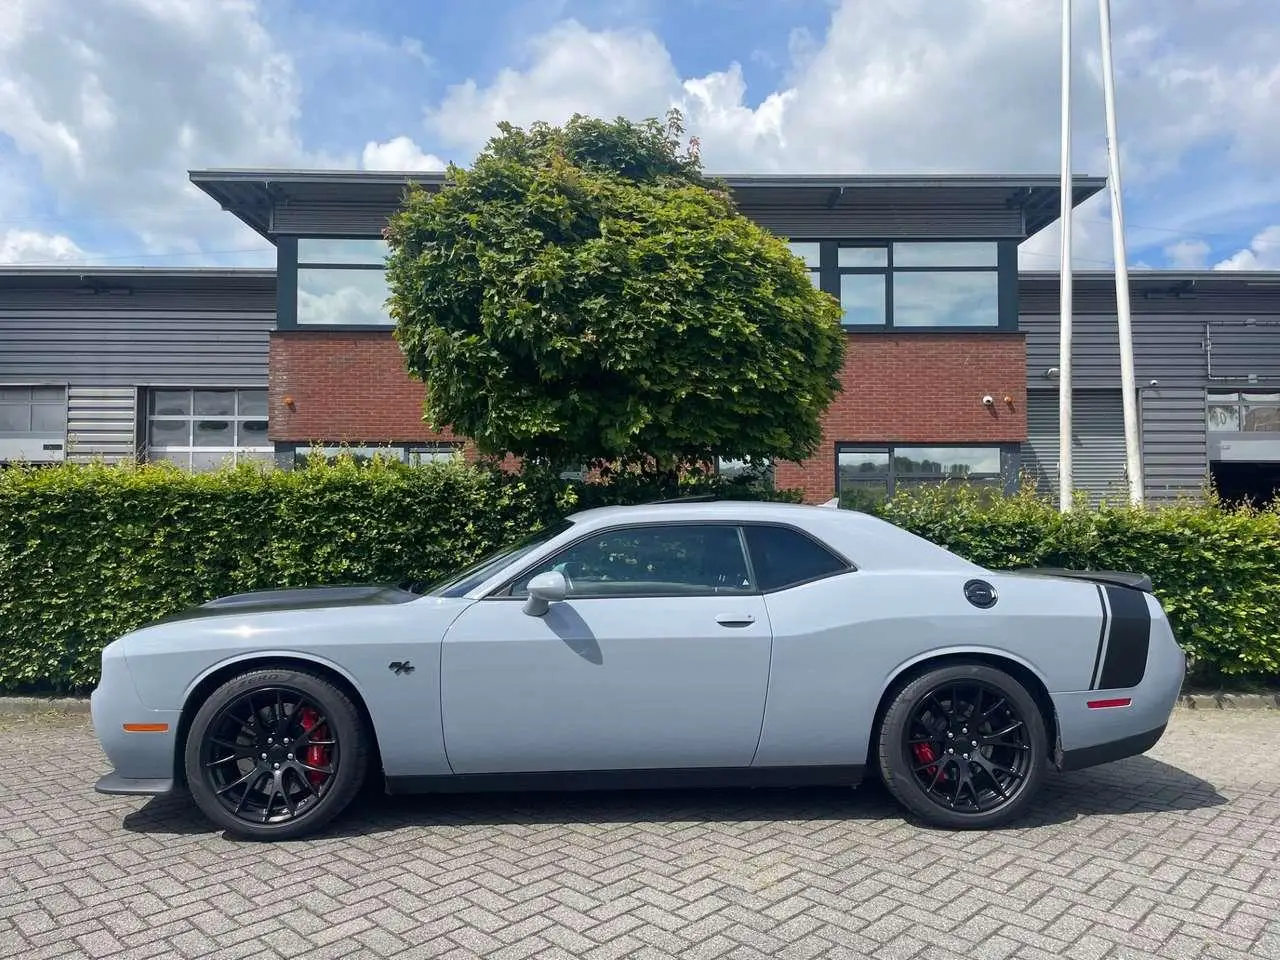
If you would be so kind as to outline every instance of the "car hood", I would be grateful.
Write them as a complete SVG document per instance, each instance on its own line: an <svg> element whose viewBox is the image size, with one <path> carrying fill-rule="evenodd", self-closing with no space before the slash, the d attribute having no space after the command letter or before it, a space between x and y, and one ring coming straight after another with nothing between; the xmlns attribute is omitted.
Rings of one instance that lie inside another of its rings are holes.
<svg viewBox="0 0 1280 960"><path fill-rule="evenodd" d="M393 585L381 584L356 584L257 591L224 596L177 613L156 622L162 624L218 616L338 607L347 607L404 603L419 599L420 595Z"/></svg>

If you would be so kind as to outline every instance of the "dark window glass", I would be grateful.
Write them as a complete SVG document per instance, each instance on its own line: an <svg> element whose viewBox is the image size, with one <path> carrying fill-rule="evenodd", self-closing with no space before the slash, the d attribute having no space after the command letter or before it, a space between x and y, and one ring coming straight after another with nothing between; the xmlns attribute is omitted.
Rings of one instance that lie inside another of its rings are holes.
<svg viewBox="0 0 1280 960"><path fill-rule="evenodd" d="M529 579L540 573L556 569L566 576L571 597L703 595L750 592L751 586L738 529L731 525L681 525L636 527L601 532L568 548L524 575L511 591L514 596L524 596Z"/></svg>
<svg viewBox="0 0 1280 960"><path fill-rule="evenodd" d="M787 528L768 526L747 526L746 536L758 587L766 591L779 589L836 573L848 569L846 564L808 536Z"/></svg>

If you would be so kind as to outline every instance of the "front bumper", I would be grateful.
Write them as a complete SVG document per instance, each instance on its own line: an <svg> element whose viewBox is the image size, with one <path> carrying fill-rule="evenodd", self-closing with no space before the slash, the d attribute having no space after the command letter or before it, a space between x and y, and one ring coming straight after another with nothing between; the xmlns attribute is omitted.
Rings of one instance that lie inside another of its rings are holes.
<svg viewBox="0 0 1280 960"><path fill-rule="evenodd" d="M174 778L125 778L113 772L100 778L96 783L94 788L96 792L109 795L139 795L162 796L172 793L174 789Z"/></svg>
<svg viewBox="0 0 1280 960"><path fill-rule="evenodd" d="M172 791L176 773L175 756L180 710L152 710L141 701L123 655L112 645L103 652L101 679L91 695L90 705L92 724L101 748L115 770L101 779L95 787L99 792L151 794ZM125 726L144 728L134 732Z"/></svg>

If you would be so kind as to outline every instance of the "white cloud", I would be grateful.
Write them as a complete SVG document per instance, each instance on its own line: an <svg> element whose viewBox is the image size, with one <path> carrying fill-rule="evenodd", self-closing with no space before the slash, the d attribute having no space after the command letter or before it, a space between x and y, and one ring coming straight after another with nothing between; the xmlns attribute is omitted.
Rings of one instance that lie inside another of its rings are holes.
<svg viewBox="0 0 1280 960"><path fill-rule="evenodd" d="M714 171L1027 173L1056 174L1058 167L1059 7L1020 0L898 0L879 3L845 0L834 7L825 36L795 36L785 87L750 96L736 62L701 76L681 76L663 42L648 31L591 30L571 20L528 40L516 63L483 85L472 79L455 85L425 111L431 142L473 151L495 132L496 122L562 121L576 111L601 116L660 116L670 105L680 106L702 145L705 165ZM1218 209L1258 202L1245 185L1222 196L1222 177L1202 175L1216 153L1238 181L1268 178L1280 144L1280 20L1266 0L1188 0L1157 12L1148 5L1119 5L1114 13L1117 82L1129 245L1157 255L1168 242L1170 223L1150 231L1132 212L1131 196L1159 195L1164 218L1178 219L1181 209L1206 204ZM1105 173L1096 6L1076 3L1074 168L1076 173ZM1113 260L1102 198L1077 213L1075 255L1082 267L1105 268ZM1027 245L1024 263L1051 267L1056 265L1056 231Z"/></svg>
<svg viewBox="0 0 1280 960"><path fill-rule="evenodd" d="M0 233L0 264L52 265L82 263L90 259L89 255L69 237L63 234L53 234L32 230L12 229Z"/></svg>
<svg viewBox="0 0 1280 960"><path fill-rule="evenodd" d="M1248 248L1242 249L1215 265L1216 270L1280 270L1280 225L1272 225L1263 230L1254 237Z"/></svg>
<svg viewBox="0 0 1280 960"><path fill-rule="evenodd" d="M524 126L537 120L562 121L577 111L606 116L622 115L636 117L664 112L679 81L672 60L663 43L650 32L614 30L592 32L575 21L567 21L528 41L525 69L504 68L487 87L482 88L472 79L450 87L441 104L427 110L428 127L439 141L475 150L496 131L496 124L505 120Z"/></svg>
<svg viewBox="0 0 1280 960"><path fill-rule="evenodd" d="M362 154L361 165L364 169L392 171L443 171L447 165L438 156L426 153L408 136L398 136L384 142L369 141L365 146Z"/></svg>
<svg viewBox="0 0 1280 960"><path fill-rule="evenodd" d="M44 180L67 212L92 209L95 216L117 217L135 231L145 251L196 250L201 246L261 247L260 242L187 183L187 170L191 167L290 164L306 155L296 135L298 88L290 59L283 55L260 21L256 4L247 0L125 0L87 4L66 0L6 0L4 20L0 22L0 132L11 138L19 151L37 161Z"/></svg>
<svg viewBox="0 0 1280 960"><path fill-rule="evenodd" d="M1173 267L1181 269L1200 269L1205 266L1210 252L1210 245L1202 239L1183 239L1165 248L1165 253Z"/></svg>

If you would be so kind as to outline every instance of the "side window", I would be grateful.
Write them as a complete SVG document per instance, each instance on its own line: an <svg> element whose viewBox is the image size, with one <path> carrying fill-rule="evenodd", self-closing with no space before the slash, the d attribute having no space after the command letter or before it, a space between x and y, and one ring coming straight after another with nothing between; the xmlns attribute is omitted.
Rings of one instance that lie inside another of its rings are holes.
<svg viewBox="0 0 1280 960"><path fill-rule="evenodd" d="M512 587L511 596L525 596L528 581L539 573L558 569L567 579L570 597L704 595L753 592L738 527L730 525L690 524L665 526L649 525L602 531L570 547L524 574Z"/></svg>
<svg viewBox="0 0 1280 960"><path fill-rule="evenodd" d="M847 570L849 565L808 536L788 528L762 525L752 525L745 528L747 541L758 586L763 591L776 590Z"/></svg>

